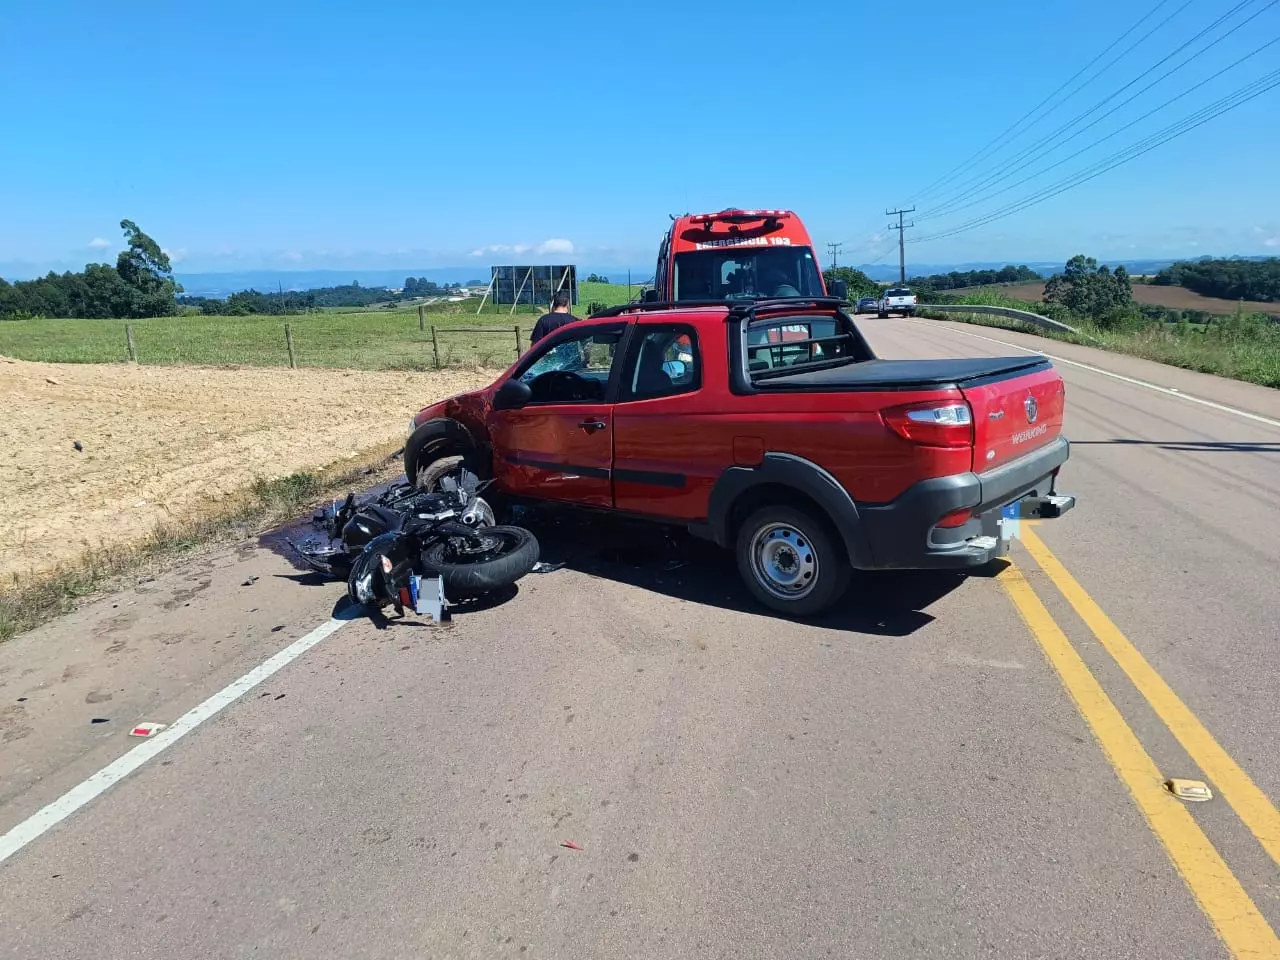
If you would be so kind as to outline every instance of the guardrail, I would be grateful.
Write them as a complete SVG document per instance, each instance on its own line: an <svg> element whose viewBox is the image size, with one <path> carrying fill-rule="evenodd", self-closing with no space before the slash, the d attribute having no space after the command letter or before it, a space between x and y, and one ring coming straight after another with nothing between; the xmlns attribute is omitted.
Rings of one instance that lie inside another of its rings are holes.
<svg viewBox="0 0 1280 960"><path fill-rule="evenodd" d="M996 315L1024 322L1045 329L1076 334L1081 333L1068 324L1027 311L995 306L960 304L948 304L932 305L918 305L917 309L951 313Z"/></svg>

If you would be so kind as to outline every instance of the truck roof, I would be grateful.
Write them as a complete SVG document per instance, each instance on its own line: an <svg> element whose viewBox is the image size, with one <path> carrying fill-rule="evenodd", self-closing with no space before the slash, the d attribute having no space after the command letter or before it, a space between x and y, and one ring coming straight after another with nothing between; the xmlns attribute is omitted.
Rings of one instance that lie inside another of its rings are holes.
<svg viewBox="0 0 1280 960"><path fill-rule="evenodd" d="M802 221L792 211L730 208L716 213L688 214L676 218L670 229L673 254L737 246L813 246Z"/></svg>

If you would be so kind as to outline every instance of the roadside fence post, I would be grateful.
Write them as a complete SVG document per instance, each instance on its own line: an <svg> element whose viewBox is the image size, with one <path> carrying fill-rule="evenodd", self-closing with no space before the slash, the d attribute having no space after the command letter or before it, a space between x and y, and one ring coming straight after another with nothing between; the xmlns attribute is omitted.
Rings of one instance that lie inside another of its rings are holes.
<svg viewBox="0 0 1280 960"><path fill-rule="evenodd" d="M431 338L433 350L434 364L436 368L440 368L440 359L438 343L437 330L436 325L432 324L431 327Z"/></svg>
<svg viewBox="0 0 1280 960"><path fill-rule="evenodd" d="M418 314L420 331L425 331L426 328L425 323L425 306L420 304L417 309Z"/></svg>
<svg viewBox="0 0 1280 960"><path fill-rule="evenodd" d="M128 356L131 362L137 362L137 355L132 326L131 324L126 323L125 328Z"/></svg>
<svg viewBox="0 0 1280 960"><path fill-rule="evenodd" d="M296 361L294 345L291 330L291 325L288 323L284 323L284 330L289 360L289 365L290 369L296 369Z"/></svg>
<svg viewBox="0 0 1280 960"><path fill-rule="evenodd" d="M514 327L516 347L516 358L518 361L523 351L522 340L522 332L519 324Z"/></svg>

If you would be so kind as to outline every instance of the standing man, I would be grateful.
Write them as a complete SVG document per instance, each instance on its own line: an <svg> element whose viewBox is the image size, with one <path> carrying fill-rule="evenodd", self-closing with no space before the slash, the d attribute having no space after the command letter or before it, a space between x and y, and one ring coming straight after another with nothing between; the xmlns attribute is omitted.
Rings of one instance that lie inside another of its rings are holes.
<svg viewBox="0 0 1280 960"><path fill-rule="evenodd" d="M531 346L563 325L578 320L570 311L570 295L568 291L561 290L554 295L551 312L540 317L536 322L532 332L530 340Z"/></svg>

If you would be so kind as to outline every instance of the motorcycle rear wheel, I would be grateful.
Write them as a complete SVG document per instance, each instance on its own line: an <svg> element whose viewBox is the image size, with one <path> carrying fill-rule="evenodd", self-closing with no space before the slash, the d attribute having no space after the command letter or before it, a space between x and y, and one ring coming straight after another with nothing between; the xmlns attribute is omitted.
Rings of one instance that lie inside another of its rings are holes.
<svg viewBox="0 0 1280 960"><path fill-rule="evenodd" d="M449 600L476 597L509 586L528 573L538 561L540 548L534 533L520 527L498 525L478 528L471 537L448 537L429 544L422 552L422 563L427 576L440 576L446 596Z"/></svg>

